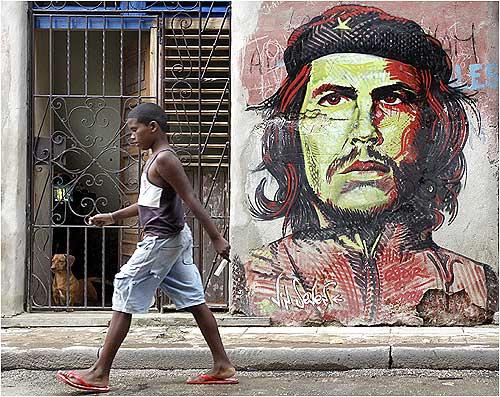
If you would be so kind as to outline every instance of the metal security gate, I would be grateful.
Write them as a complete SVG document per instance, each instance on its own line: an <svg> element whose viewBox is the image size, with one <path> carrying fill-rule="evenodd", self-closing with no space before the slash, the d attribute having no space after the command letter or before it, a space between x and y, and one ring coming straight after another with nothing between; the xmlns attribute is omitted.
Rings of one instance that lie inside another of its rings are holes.
<svg viewBox="0 0 500 397"><path fill-rule="evenodd" d="M31 104L31 128L29 136L29 185L28 223L29 253L27 293L27 310L61 310L110 309L114 275L130 256L140 235L136 219L103 228L88 226L86 220L94 214L114 211L136 201L142 167L149 154L128 145L129 135L125 122L128 111L141 102L155 102L163 106L169 116L170 137L196 190L219 228L227 234L229 201L229 3L220 2L33 2L30 11L32 27ZM207 302L214 308L226 308L228 300L228 269L217 277L213 275L219 261L195 219L187 213L188 222L192 228L195 242L195 256L206 287ZM168 308L168 300L159 293L154 309Z"/></svg>

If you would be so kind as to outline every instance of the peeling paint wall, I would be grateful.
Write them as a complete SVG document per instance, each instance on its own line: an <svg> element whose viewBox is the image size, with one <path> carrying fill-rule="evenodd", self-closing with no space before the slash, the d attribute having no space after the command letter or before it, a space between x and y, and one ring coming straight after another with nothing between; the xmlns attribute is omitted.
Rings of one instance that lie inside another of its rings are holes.
<svg viewBox="0 0 500 397"><path fill-rule="evenodd" d="M347 325L368 324L441 325L478 324L490 321L498 306L498 2L358 2L354 4L379 8L383 12L357 7L339 8L340 2L234 2L232 10L232 97L231 242L233 258L232 312L270 316L275 323L300 325L323 323ZM475 101L466 99L472 93Z"/></svg>

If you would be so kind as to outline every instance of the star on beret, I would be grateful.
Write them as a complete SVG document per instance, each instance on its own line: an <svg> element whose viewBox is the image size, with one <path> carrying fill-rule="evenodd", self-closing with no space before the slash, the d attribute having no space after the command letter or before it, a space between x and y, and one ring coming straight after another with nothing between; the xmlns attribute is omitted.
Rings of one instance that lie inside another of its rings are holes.
<svg viewBox="0 0 500 397"><path fill-rule="evenodd" d="M351 19L351 17L350 17L344 21L342 21L340 17L337 18L338 22L338 25L334 28L332 29L337 30L335 29L342 30L351 30L351 26L350 28L347 24Z"/></svg>

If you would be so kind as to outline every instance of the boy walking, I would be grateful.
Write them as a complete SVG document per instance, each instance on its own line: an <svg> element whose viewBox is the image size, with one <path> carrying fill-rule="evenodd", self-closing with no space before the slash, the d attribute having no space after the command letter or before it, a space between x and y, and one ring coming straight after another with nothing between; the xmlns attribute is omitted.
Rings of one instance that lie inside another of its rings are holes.
<svg viewBox="0 0 500 397"><path fill-rule="evenodd" d="M121 219L137 216L144 231L144 239L138 243L136 251L115 277L112 307L113 314L105 341L97 360L90 369L79 371L57 371L58 380L78 389L96 392L109 392L109 375L113 360L130 327L132 314L148 312L156 289L161 288L173 302L178 310L183 309L192 313L211 351L213 358L213 368L207 373L188 380L188 384L239 383L234 377L235 369L226 355L214 316L205 303L204 294L201 278L192 256L192 234L184 219L182 199L207 232L217 253L229 260L229 244L218 231L196 196L180 162L169 144L165 133L168 129L166 113L157 105L143 102L129 113L127 123L131 133L132 144L136 145L142 150L152 150L152 155L146 164L141 179L140 193L137 203L112 213L99 214L89 219L96 226L109 225Z"/></svg>

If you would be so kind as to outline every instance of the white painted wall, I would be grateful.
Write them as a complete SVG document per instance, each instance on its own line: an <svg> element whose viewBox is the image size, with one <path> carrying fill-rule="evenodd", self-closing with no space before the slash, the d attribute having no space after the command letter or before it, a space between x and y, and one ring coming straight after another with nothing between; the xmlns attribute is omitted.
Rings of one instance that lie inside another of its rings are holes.
<svg viewBox="0 0 500 397"><path fill-rule="evenodd" d="M26 178L27 139L28 123L27 117L28 89L27 69L28 35L27 2L18 2L6 1L1 3L1 48L0 52L1 74L1 121L2 125L1 138L1 251L1 307L2 317L17 314L23 311L26 261Z"/></svg>

